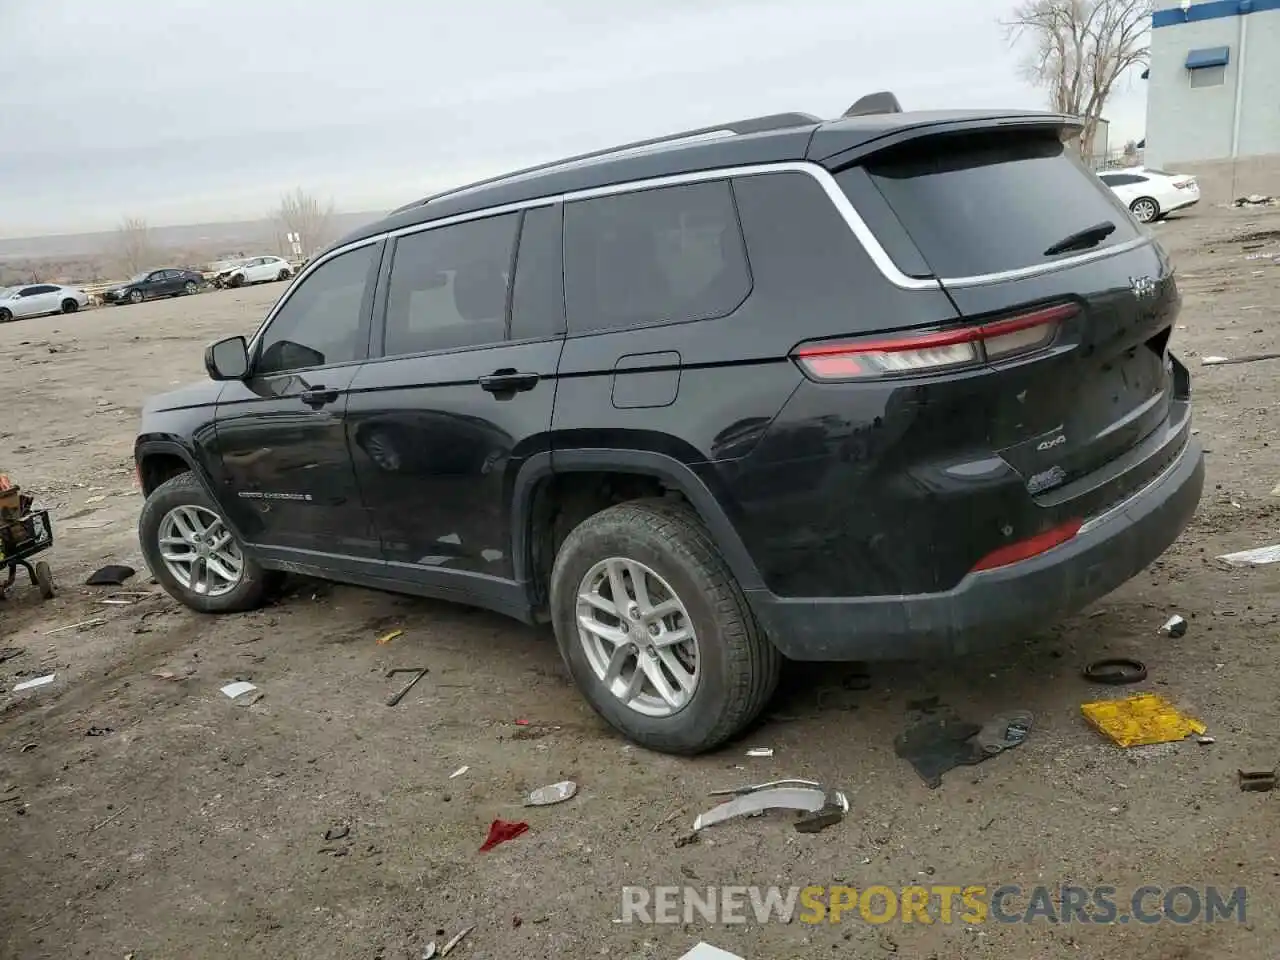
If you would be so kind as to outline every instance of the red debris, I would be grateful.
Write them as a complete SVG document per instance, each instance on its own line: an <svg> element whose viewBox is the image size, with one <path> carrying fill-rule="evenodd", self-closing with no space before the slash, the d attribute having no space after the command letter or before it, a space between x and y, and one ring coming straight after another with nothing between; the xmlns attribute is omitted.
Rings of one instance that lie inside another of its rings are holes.
<svg viewBox="0 0 1280 960"><path fill-rule="evenodd" d="M499 820L493 821L489 829L488 836L485 842L480 848L480 852L486 852L503 843L521 835L529 830L529 825L524 822L512 822Z"/></svg>
<svg viewBox="0 0 1280 960"><path fill-rule="evenodd" d="M530 721L526 719L517 719L514 721L516 725L525 726L529 725Z"/></svg>

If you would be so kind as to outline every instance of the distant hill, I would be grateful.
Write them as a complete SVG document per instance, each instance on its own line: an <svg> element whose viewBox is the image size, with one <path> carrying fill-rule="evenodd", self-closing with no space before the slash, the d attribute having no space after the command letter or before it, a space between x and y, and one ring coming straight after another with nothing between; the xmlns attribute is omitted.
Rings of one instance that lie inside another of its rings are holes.
<svg viewBox="0 0 1280 960"><path fill-rule="evenodd" d="M243 249L247 256L259 251L274 253L275 236L271 220L230 222L151 227L150 232L152 242L159 248L166 250L206 250L224 252ZM93 258L110 253L115 237L114 230L104 232L0 239L0 262ZM383 214L376 212L335 214L335 234L340 235L378 218Z"/></svg>

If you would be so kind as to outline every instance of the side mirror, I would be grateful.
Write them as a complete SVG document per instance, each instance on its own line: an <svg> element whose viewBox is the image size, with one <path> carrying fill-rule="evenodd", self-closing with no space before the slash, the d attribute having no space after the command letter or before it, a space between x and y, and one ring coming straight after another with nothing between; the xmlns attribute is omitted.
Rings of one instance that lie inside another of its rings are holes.
<svg viewBox="0 0 1280 960"><path fill-rule="evenodd" d="M212 380L242 380L247 374L249 365L246 339L242 336L236 336L213 343L206 348L204 359L205 367Z"/></svg>

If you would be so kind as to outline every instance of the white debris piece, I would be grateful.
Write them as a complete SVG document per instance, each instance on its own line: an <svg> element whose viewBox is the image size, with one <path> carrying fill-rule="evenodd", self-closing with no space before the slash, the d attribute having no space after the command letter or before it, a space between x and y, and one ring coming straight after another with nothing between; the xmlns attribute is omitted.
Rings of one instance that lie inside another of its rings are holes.
<svg viewBox="0 0 1280 960"><path fill-rule="evenodd" d="M737 954L733 954L704 942L700 942L677 960L746 960Z"/></svg>
<svg viewBox="0 0 1280 960"><path fill-rule="evenodd" d="M233 700L245 694L257 690L256 686L251 683L244 681L238 681L226 685L221 688L222 693Z"/></svg>
<svg viewBox="0 0 1280 960"><path fill-rule="evenodd" d="M17 692L46 685L54 682L56 675L50 674L21 682L13 686L12 691Z"/></svg>
<svg viewBox="0 0 1280 960"><path fill-rule="evenodd" d="M1216 558L1233 566L1250 566L1273 563L1280 560L1280 544L1267 546L1223 555Z"/></svg>

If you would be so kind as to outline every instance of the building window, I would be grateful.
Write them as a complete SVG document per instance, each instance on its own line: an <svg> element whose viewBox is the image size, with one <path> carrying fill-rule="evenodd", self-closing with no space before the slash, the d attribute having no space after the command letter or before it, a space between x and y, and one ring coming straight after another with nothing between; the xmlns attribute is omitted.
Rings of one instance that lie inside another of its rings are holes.
<svg viewBox="0 0 1280 960"><path fill-rule="evenodd" d="M1219 65L1190 70L1190 88L1195 89L1220 86L1225 83L1226 71L1226 65Z"/></svg>

